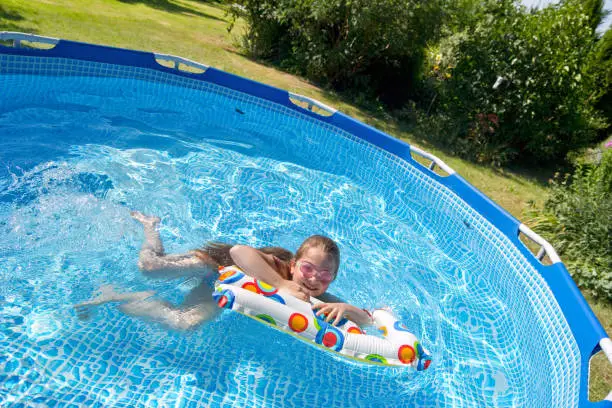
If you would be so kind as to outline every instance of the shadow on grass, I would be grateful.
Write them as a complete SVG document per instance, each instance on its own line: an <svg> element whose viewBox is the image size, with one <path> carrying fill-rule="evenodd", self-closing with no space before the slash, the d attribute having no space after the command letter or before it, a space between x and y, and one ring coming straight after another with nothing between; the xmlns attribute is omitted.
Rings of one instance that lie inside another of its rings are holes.
<svg viewBox="0 0 612 408"><path fill-rule="evenodd" d="M128 4L143 4L155 9L171 13L190 15L211 19L220 21L224 21L226 20L213 15L205 13L175 1L169 0L119 0L120 2ZM204 1L198 1L202 3L209 3Z"/></svg>
<svg viewBox="0 0 612 408"><path fill-rule="evenodd" d="M0 31L18 31L31 33L35 33L38 31L26 23L26 19L18 13L9 9L2 5L0 5Z"/></svg>

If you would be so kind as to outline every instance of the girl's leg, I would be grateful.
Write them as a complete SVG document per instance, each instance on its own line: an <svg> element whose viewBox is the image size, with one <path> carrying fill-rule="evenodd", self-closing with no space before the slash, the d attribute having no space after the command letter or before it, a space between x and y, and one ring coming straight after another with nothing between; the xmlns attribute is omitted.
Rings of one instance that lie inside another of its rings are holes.
<svg viewBox="0 0 612 408"><path fill-rule="evenodd" d="M168 302L156 299L149 299L144 301L124 303L119 306L120 310L127 315L158 323L171 330L184 331L192 330L198 327L202 324L213 319L218 314L220 310L214 303L208 302L182 308L174 306Z"/></svg>
<svg viewBox="0 0 612 408"><path fill-rule="evenodd" d="M165 279L172 278L196 276L200 277L216 272L217 265L212 258L207 259L203 255L197 256L192 252L181 254L170 254L166 255L164 249L157 227L160 221L159 217L148 216L136 211L132 211L131 216L143 224L145 238L140 251L138 265L145 275L152 278L160 278Z"/></svg>
<svg viewBox="0 0 612 408"><path fill-rule="evenodd" d="M210 320L221 312L212 299L212 289L208 285L200 284L188 294L185 302L179 307L154 297L155 293L150 291L125 293L119 293L109 286L100 287L100 295L88 301L75 306L78 317L83 320L88 318L95 307L108 303L120 302L119 310L130 316L158 323L170 329L185 331L197 328L203 323Z"/></svg>
<svg viewBox="0 0 612 408"><path fill-rule="evenodd" d="M222 311L213 300L212 296L213 288L206 283L200 283L187 294L183 303L177 307L166 302L158 301L158 304L145 305L149 300L137 303L129 303L121 305L120 309L125 313L132 316L143 317L161 324L170 329L186 331L194 329L216 317Z"/></svg>
<svg viewBox="0 0 612 408"><path fill-rule="evenodd" d="M113 286L109 285L103 285L98 289L99 294L91 299L82 303L78 304L74 306L76 312L79 319L84 320L88 319L91 315L92 311L99 306L109 303L122 302L139 302L150 298L155 295L155 291L147 291L122 293L116 292Z"/></svg>
<svg viewBox="0 0 612 408"><path fill-rule="evenodd" d="M142 224L144 228L145 239L142 245L140 255L145 256L152 252L154 254L160 256L164 256L164 249L157 227L161 221L159 217L145 215L138 211L131 211L130 215Z"/></svg>

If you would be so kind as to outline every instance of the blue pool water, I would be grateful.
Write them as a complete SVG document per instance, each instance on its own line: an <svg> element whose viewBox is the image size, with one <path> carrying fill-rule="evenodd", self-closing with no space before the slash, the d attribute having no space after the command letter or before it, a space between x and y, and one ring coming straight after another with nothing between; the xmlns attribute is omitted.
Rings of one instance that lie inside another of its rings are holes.
<svg viewBox="0 0 612 408"><path fill-rule="evenodd" d="M574 405L576 394L554 391L575 386L578 364L558 356L578 350L557 305L537 274L491 225L457 198L408 164L341 131L280 107L213 86L203 87L150 77L31 75L4 72L0 77L0 290L0 405L105 406L394 407L538 407ZM213 322L190 334L176 333L121 315L114 306L102 306L90 321L78 320L71 305L88 299L99 286L109 283L126 290L156 290L162 298L179 303L192 283L180 281L153 281L142 276L136 265L143 228L128 215L131 208L162 217L161 234L168 252L183 252L213 240L256 245L282 245L294 251L306 236L320 232L334 238L341 247L342 267L331 291L360 307L390 306L432 352L435 363L425 372L360 364L321 350L237 314L225 312Z"/></svg>

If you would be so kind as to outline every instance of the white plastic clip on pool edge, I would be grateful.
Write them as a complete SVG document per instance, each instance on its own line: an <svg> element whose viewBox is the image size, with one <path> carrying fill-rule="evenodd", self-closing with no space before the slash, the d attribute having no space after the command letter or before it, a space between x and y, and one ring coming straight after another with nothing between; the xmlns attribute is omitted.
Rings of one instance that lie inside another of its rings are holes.
<svg viewBox="0 0 612 408"><path fill-rule="evenodd" d="M328 115L333 115L337 110L315 99L311 98L295 93L289 92L289 97L291 101L293 99L307 104L307 110L314 112L314 107L318 108L325 112Z"/></svg>
<svg viewBox="0 0 612 408"><path fill-rule="evenodd" d="M524 224L519 225L519 231L521 232L531 240L541 246L536 257L539 261L543 260L544 256L548 255L552 263L560 263L561 259L560 258L550 243L536 233Z"/></svg>
<svg viewBox="0 0 612 408"><path fill-rule="evenodd" d="M181 64L196 70L198 74L208 70L209 66L181 57L176 56L167 54L154 53L155 58L158 62L161 61L168 61L173 64L172 68L183 71L190 72L189 70L181 69Z"/></svg>
<svg viewBox="0 0 612 408"><path fill-rule="evenodd" d="M33 43L39 43L55 45L61 40L51 37L40 36L36 35L17 32L0 32L0 41L13 41L13 46L16 48L21 48L22 46L21 42L25 41Z"/></svg>
<svg viewBox="0 0 612 408"><path fill-rule="evenodd" d="M412 145L410 147L411 152L415 153L418 155L431 161L428 168L433 171L436 165L446 172L449 176L455 173L455 170L449 166L443 161L436 156L416 147Z"/></svg>
<svg viewBox="0 0 612 408"><path fill-rule="evenodd" d="M235 311L258 320L315 345L365 363L395 366L408 366L420 371L427 369L431 363L431 357L428 351L421 345L416 336L389 311L385 309L377 309L372 313L373 323L385 338L365 334L358 325L345 318L336 326L325 321L323 316L316 316L310 304L285 293L263 282L248 276L235 266L221 268L213 296L219 307ZM311 298L312 304L321 303L317 299Z"/></svg>

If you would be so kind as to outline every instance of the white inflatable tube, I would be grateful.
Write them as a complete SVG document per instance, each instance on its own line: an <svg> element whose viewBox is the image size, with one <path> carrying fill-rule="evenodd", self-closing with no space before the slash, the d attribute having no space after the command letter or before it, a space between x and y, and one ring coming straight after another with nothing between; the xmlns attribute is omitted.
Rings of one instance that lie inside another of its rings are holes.
<svg viewBox="0 0 612 408"><path fill-rule="evenodd" d="M337 327L324 321L323 316L316 316L310 304L285 293L263 282L247 276L236 265L219 270L220 275L215 285L214 299L220 307L235 311L256 319L324 348L361 361L372 364L410 366L418 370L426 370L432 361L428 351L422 347L414 334L410 333L406 327L394 317L390 310L378 309L372 313L373 322L385 338L365 334L358 325L344 318ZM317 299L311 298L312 303L320 303Z"/></svg>

